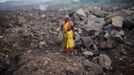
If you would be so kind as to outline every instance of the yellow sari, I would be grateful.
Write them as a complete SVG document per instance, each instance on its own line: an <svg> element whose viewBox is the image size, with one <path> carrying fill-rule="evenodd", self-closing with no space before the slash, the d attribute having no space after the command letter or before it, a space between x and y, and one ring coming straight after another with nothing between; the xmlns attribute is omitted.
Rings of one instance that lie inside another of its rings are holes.
<svg viewBox="0 0 134 75"><path fill-rule="evenodd" d="M63 27L64 31L64 36L65 46L67 49L74 48L74 41L73 37L74 33L73 35L73 30L72 29L68 31L70 21L69 21L66 23L65 24Z"/></svg>

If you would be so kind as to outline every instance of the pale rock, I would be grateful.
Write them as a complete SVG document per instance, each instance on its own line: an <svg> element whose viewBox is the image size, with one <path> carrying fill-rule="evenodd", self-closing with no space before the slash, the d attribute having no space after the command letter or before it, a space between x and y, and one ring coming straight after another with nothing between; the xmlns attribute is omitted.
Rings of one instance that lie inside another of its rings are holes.
<svg viewBox="0 0 134 75"><path fill-rule="evenodd" d="M89 51L85 51L84 53L83 51L83 55L87 57L89 56L93 56L94 55L93 52Z"/></svg>
<svg viewBox="0 0 134 75"><path fill-rule="evenodd" d="M42 48L45 44L46 46L46 43L42 41L40 42L39 43L39 48Z"/></svg>
<svg viewBox="0 0 134 75"><path fill-rule="evenodd" d="M81 36L76 32L74 32L75 36L75 40L76 42L80 40L81 38Z"/></svg>
<svg viewBox="0 0 134 75"><path fill-rule="evenodd" d="M120 16L115 16L111 18L112 22L112 25L115 27L122 28L124 18Z"/></svg>

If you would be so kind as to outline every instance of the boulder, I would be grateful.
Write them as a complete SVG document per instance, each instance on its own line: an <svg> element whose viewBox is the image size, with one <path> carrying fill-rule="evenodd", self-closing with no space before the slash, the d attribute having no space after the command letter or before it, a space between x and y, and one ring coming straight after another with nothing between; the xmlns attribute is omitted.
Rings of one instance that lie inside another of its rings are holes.
<svg viewBox="0 0 134 75"><path fill-rule="evenodd" d="M85 57L92 56L94 55L93 52L89 51L84 51L83 54Z"/></svg>
<svg viewBox="0 0 134 75"><path fill-rule="evenodd" d="M106 11L102 10L95 10L90 12L92 13L92 14L98 17L105 17L107 13Z"/></svg>
<svg viewBox="0 0 134 75"><path fill-rule="evenodd" d="M61 32L58 33L57 42L56 40L57 44L62 44L63 40L63 33Z"/></svg>
<svg viewBox="0 0 134 75"><path fill-rule="evenodd" d="M128 16L129 15L131 14L127 13L124 9L122 10L110 13L111 14L106 16L107 19L111 19L111 18L116 16L120 16L124 18Z"/></svg>
<svg viewBox="0 0 134 75"><path fill-rule="evenodd" d="M104 36L105 38L109 38L110 35L107 31Z"/></svg>
<svg viewBox="0 0 134 75"><path fill-rule="evenodd" d="M0 40L1 39L5 36L0 36Z"/></svg>
<svg viewBox="0 0 134 75"><path fill-rule="evenodd" d="M83 32L81 28L79 26L78 28L74 27L74 31L81 35L82 35Z"/></svg>
<svg viewBox="0 0 134 75"><path fill-rule="evenodd" d="M88 37L82 37L82 42L84 46L84 47L89 48L92 44L93 46L93 41L90 36L86 36Z"/></svg>
<svg viewBox="0 0 134 75"><path fill-rule="evenodd" d="M112 25L115 27L122 28L124 18L120 16L115 16L111 18L112 22Z"/></svg>
<svg viewBox="0 0 134 75"><path fill-rule="evenodd" d="M104 41L100 41L99 44L99 49L109 49L113 48L112 41L108 40L102 40Z"/></svg>
<svg viewBox="0 0 134 75"><path fill-rule="evenodd" d="M103 8L96 6L91 6L87 8L86 7L85 11L88 15L90 13L98 17L103 17L108 13L105 11L101 9Z"/></svg>
<svg viewBox="0 0 134 75"><path fill-rule="evenodd" d="M131 10L134 10L134 7L132 7Z"/></svg>
<svg viewBox="0 0 134 75"><path fill-rule="evenodd" d="M131 16L126 17L123 22L123 26L124 28L133 29L134 27L134 15L129 15Z"/></svg>
<svg viewBox="0 0 134 75"><path fill-rule="evenodd" d="M99 59L99 65L104 68L106 69L110 69L111 67L112 62L109 56L105 54L100 54Z"/></svg>
<svg viewBox="0 0 134 75"><path fill-rule="evenodd" d="M94 75L99 75L103 73L103 70L102 67L92 62L88 61L88 60L85 60L83 61L83 65L85 70L88 72L89 75L90 73ZM92 72L92 73L91 72Z"/></svg>
<svg viewBox="0 0 134 75"><path fill-rule="evenodd" d="M104 18L97 18L96 16L89 14L87 22L87 26L86 24L85 28L87 31L91 31L94 30L99 32L99 30L100 32L102 28L105 23Z"/></svg>
<svg viewBox="0 0 134 75"><path fill-rule="evenodd" d="M103 27L103 29L109 33L112 33L110 32L114 29L112 24L108 24L108 25Z"/></svg>
<svg viewBox="0 0 134 75"><path fill-rule="evenodd" d="M80 19L84 20L86 18L86 14L84 9L80 8L81 9L76 10L76 15L79 16Z"/></svg>
<svg viewBox="0 0 134 75"><path fill-rule="evenodd" d="M81 36L76 32L74 32L75 37L75 41L78 42L81 38Z"/></svg>
<svg viewBox="0 0 134 75"><path fill-rule="evenodd" d="M43 48L43 46L46 46L46 43L42 41L40 42L39 43L39 48Z"/></svg>
<svg viewBox="0 0 134 75"><path fill-rule="evenodd" d="M116 40L122 40L123 38L121 37L125 35L123 34L125 34L123 30L117 31L119 30L113 30L110 35L110 37Z"/></svg>

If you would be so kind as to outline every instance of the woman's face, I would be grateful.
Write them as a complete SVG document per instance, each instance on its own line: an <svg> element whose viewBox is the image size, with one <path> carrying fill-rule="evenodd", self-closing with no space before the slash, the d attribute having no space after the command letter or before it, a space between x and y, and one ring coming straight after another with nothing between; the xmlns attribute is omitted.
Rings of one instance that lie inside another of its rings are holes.
<svg viewBox="0 0 134 75"><path fill-rule="evenodd" d="M65 22L69 21L69 18L65 18L65 20L64 18Z"/></svg>

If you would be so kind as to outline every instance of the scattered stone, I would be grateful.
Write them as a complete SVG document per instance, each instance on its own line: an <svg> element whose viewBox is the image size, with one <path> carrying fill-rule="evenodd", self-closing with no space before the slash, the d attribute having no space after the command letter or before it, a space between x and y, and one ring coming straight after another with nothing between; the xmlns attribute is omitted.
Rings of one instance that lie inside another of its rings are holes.
<svg viewBox="0 0 134 75"><path fill-rule="evenodd" d="M85 51L84 53L83 51L83 55L86 57L95 55L92 53L94 52L89 51Z"/></svg>
<svg viewBox="0 0 134 75"><path fill-rule="evenodd" d="M106 26L102 28L109 33L111 33L111 32L113 29L113 25L111 24L109 24Z"/></svg>
<svg viewBox="0 0 134 75"><path fill-rule="evenodd" d="M76 43L77 42L80 41L81 37L77 32L74 32L75 38Z"/></svg>
<svg viewBox="0 0 134 75"><path fill-rule="evenodd" d="M122 29L121 31L113 30L110 35L112 38L115 38L115 40L122 40L123 39L122 36L124 36L124 31Z"/></svg>
<svg viewBox="0 0 134 75"><path fill-rule="evenodd" d="M102 28L105 23L104 18L97 18L96 16L89 14L87 24L85 27L87 31L91 31L94 30L100 32Z"/></svg>
<svg viewBox="0 0 134 75"><path fill-rule="evenodd" d="M129 15L131 16L126 17L123 22L123 26L124 28L133 29L134 27L134 15Z"/></svg>
<svg viewBox="0 0 134 75"><path fill-rule="evenodd" d="M113 26L120 28L122 28L124 18L120 16L115 16L111 18Z"/></svg>
<svg viewBox="0 0 134 75"><path fill-rule="evenodd" d="M133 10L134 10L134 7L130 8Z"/></svg>
<svg viewBox="0 0 134 75"><path fill-rule="evenodd" d="M41 48L46 45L46 43L42 41L40 42L39 43L39 48Z"/></svg>
<svg viewBox="0 0 134 75"><path fill-rule="evenodd" d="M28 53L31 53L32 51L33 50L28 50Z"/></svg>
<svg viewBox="0 0 134 75"><path fill-rule="evenodd" d="M63 39L63 33L61 31L58 33L57 42L58 43L62 43Z"/></svg>
<svg viewBox="0 0 134 75"><path fill-rule="evenodd" d="M88 48L92 45L93 45L93 39L92 41L91 37L87 36L89 37L82 37L82 42L85 47Z"/></svg>
<svg viewBox="0 0 134 75"><path fill-rule="evenodd" d="M105 38L109 38L110 35L107 31L104 36Z"/></svg>
<svg viewBox="0 0 134 75"><path fill-rule="evenodd" d="M83 20L86 18L86 14L84 10L84 9L81 8L77 10L76 13L79 17L80 18Z"/></svg>
<svg viewBox="0 0 134 75"><path fill-rule="evenodd" d="M106 69L110 69L111 67L112 62L109 56L105 54L100 54L99 58L99 62L100 66Z"/></svg>
<svg viewBox="0 0 134 75"><path fill-rule="evenodd" d="M45 14L44 14L40 17L45 18Z"/></svg>
<svg viewBox="0 0 134 75"><path fill-rule="evenodd" d="M92 14L98 17L105 17L107 13L106 11L100 10L95 10L91 11Z"/></svg>
<svg viewBox="0 0 134 75"><path fill-rule="evenodd" d="M112 49L113 48L112 41L108 40L103 40L105 41L100 41L99 45L99 49Z"/></svg>
<svg viewBox="0 0 134 75"><path fill-rule="evenodd" d="M92 74L97 75L102 74L103 73L103 69L101 68L102 67L94 63L87 60L84 60L83 63L85 70L90 73L92 72Z"/></svg>
<svg viewBox="0 0 134 75"><path fill-rule="evenodd" d="M4 37L5 36L0 36L0 39Z"/></svg>

